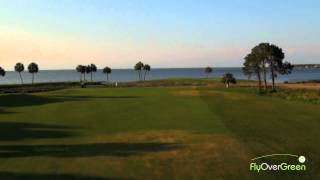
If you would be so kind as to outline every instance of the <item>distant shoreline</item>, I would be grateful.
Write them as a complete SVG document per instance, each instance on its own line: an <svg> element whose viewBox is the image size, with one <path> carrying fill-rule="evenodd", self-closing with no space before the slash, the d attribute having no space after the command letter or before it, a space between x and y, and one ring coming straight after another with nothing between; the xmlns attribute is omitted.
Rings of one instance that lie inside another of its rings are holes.
<svg viewBox="0 0 320 180"><path fill-rule="evenodd" d="M320 68L320 64L294 64L294 67L297 68L313 69L317 69ZM168 68L162 67L160 68L153 68L153 70L171 70L178 69L176 70L191 69L203 69L206 67L180 67ZM74 69L40 69L39 72L52 71L77 71ZM214 69L242 69L242 67L211 67ZM130 70L134 71L134 69L132 68L115 68L112 70ZM16 72L13 70L9 70L6 72ZM98 68L99 71L101 71L104 69Z"/></svg>
<svg viewBox="0 0 320 180"><path fill-rule="evenodd" d="M125 82L121 82L117 83L119 88L126 87L167 87L188 86L204 86L206 87L212 85L216 86L217 85L222 85L218 79L191 79L189 78L185 79L169 79L157 80L143 81ZM52 91L70 88L79 88L81 87L79 82L50 82L48 83L24 84L24 85L19 84L9 85L0 85L0 94L23 93L30 93L41 92ZM320 81L304 81L306 82L288 83L276 83L278 87L289 89L297 89L316 90L320 89ZM257 85L256 81L252 80L249 81L245 80L240 80L236 86L241 87L256 87ZM88 82L87 85L89 87L108 87L112 88L116 84L112 83L105 84L105 82Z"/></svg>
<svg viewBox="0 0 320 180"><path fill-rule="evenodd" d="M294 67L299 68L311 69L314 68L320 68L320 64L295 64Z"/></svg>
<svg viewBox="0 0 320 180"><path fill-rule="evenodd" d="M178 69L172 68L168 69L152 69L147 75L146 80L156 80L178 78L191 78L195 79L200 78L206 78L204 68L176 68ZM62 82L76 82L80 80L80 74L75 70L40 70L39 73L35 74L35 82L39 83ZM313 69L297 68L289 75L280 75L277 77L276 82L298 82L314 80L320 80L320 68ZM112 82L135 82L138 78L138 73L133 69L113 69L111 74L109 76L109 80ZM242 69L234 67L235 68L213 68L213 72L209 74L209 77L217 78L221 78L225 73L232 73L236 79L241 80L246 80L249 78L244 75ZM18 72L8 71L5 77L0 78L0 85L21 84ZM96 72L97 73L93 73L93 80L100 82L106 80L106 76L101 69ZM31 74L24 70L21 74L25 83L31 83L32 78ZM267 76L268 82L270 80L269 72ZM90 79L90 75L86 77ZM255 79L255 76L250 78Z"/></svg>
<svg viewBox="0 0 320 180"><path fill-rule="evenodd" d="M180 70L187 69L203 69L206 67L185 67L169 68L164 68L166 67L160 68L155 68L157 67L151 69L154 70L172 70L176 69ZM74 69L40 69L39 72L42 71L77 71ZM227 69L225 68L232 69L240 69L243 67L211 67L214 69ZM134 71L134 69L132 68L113 68L113 70L130 70ZM6 71L9 72L14 72L16 71L10 70ZM104 69L98 68L98 70L102 71Z"/></svg>

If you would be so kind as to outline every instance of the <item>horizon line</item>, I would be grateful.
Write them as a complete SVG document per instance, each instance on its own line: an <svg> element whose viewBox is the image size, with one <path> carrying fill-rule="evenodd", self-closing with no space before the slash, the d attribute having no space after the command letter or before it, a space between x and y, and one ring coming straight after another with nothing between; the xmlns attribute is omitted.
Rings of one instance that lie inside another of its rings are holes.
<svg viewBox="0 0 320 180"><path fill-rule="evenodd" d="M201 67L156 67L151 69L202 69L208 67L210 67L214 69L215 68L243 68L240 66L235 66L231 67L230 65L230 67L224 66L219 66L215 67L211 66L205 66ZM68 70L75 70L75 68L52 69L40 69L39 67L39 71L49 71L58 70L56 71L61 70L59 71ZM116 70L134 70L134 68L112 68L109 66L111 69ZM9 70L6 72L14 72L14 68L13 70ZM98 70L103 70L103 68L98 68ZM23 71L27 71L27 67L26 69Z"/></svg>
<svg viewBox="0 0 320 180"><path fill-rule="evenodd" d="M208 66L190 67L155 67L153 68L151 65L152 69L198 69L209 67L213 68L242 68L242 66ZM40 69L39 67L39 71L43 71L58 70L73 70L76 68L64 68L60 69L56 68ZM302 64L304 63L299 63L295 64L292 65L296 66L302 66L315 65L320 66L320 64L312 63ZM118 68L113 68L109 66L111 69L118 70L130 70L135 68L122 68L116 67ZM14 71L14 67L12 70L7 70L7 72L9 72ZM98 70L103 70L103 68L98 68ZM27 68L25 68L25 71L27 71Z"/></svg>

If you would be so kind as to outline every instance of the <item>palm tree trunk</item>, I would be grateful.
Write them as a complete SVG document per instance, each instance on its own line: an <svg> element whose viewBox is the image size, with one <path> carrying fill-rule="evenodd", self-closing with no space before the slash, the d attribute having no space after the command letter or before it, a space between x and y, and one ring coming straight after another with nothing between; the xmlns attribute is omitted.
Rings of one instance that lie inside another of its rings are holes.
<svg viewBox="0 0 320 180"><path fill-rule="evenodd" d="M229 82L226 83L226 88L229 88Z"/></svg>
<svg viewBox="0 0 320 180"><path fill-rule="evenodd" d="M19 74L21 80L21 84L24 84L23 79L20 71Z"/></svg>
<svg viewBox="0 0 320 180"><path fill-rule="evenodd" d="M91 71L90 75L91 73L91 83L93 80L93 75L92 77L93 73Z"/></svg>
<svg viewBox="0 0 320 180"><path fill-rule="evenodd" d="M107 76L107 80L109 83L109 80L108 73L106 74Z"/></svg>
<svg viewBox="0 0 320 180"><path fill-rule="evenodd" d="M82 81L82 73L80 73L80 84Z"/></svg>
<svg viewBox="0 0 320 180"><path fill-rule="evenodd" d="M86 74L84 72L84 81L86 81Z"/></svg>
<svg viewBox="0 0 320 180"><path fill-rule="evenodd" d="M34 73L32 73L32 84L34 84Z"/></svg>

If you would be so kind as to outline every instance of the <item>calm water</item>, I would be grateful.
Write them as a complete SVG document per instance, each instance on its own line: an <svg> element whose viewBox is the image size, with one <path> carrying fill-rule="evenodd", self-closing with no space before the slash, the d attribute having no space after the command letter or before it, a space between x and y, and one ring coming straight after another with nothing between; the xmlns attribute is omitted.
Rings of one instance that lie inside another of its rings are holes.
<svg viewBox="0 0 320 180"><path fill-rule="evenodd" d="M182 68L180 69L153 69L147 76L148 80L164 79L173 78L204 78L205 76L203 68ZM81 75L74 70L44 70L35 75L35 82L51 82L74 81L79 81ZM293 82L309 80L320 80L320 69L295 69L292 74L284 76L280 76L277 78L277 82L285 82L283 81ZM114 82L116 81L120 82L129 81L136 81L138 77L138 73L133 70L125 69L115 69L109 77L110 80ZM247 77L242 74L241 68L215 68L213 73L209 77L221 77L225 73L229 72L233 74L238 79L247 79ZM6 77L0 77L0 84L20 84L20 79L18 74L14 72L7 72ZM98 72L94 73L94 81L104 81L107 79L100 69ZM31 75L26 72L22 73L25 83L31 83ZM91 75L87 75L87 79L89 79Z"/></svg>

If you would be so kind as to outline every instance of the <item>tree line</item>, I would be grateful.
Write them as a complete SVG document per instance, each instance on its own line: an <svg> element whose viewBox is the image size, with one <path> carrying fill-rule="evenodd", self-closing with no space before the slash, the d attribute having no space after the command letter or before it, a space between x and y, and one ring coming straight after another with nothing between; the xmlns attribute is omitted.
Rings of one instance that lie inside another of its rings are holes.
<svg viewBox="0 0 320 180"><path fill-rule="evenodd" d="M273 44L267 43L261 43L254 47L249 54L245 57L242 69L243 73L249 77L256 77L258 84L259 92L266 92L268 88L267 75L269 73L271 77L272 86L272 92L276 91L275 84L275 80L279 74L284 75L290 74L294 67L290 62L284 61L285 57L285 54L281 48ZM93 81L93 75L97 72L98 68L94 63L89 65L77 65L76 70L80 75L80 82L87 81L86 74L90 75L90 80ZM141 81L146 80L146 77L151 70L151 66L140 61L134 65L134 70L138 72L138 80ZM225 73L222 78L222 82L226 84L226 87L229 87L230 83L236 84L236 80L232 73ZM32 74L32 84L34 84L34 78L35 74L39 72L39 66L33 62L28 65L28 72ZM21 84L25 83L21 73L25 70L24 66L25 65L19 62L14 66L14 70L18 73L20 78ZM102 71L106 76L106 80L109 81L109 75L112 73L112 69L107 66L102 69ZM207 79L209 76L213 71L212 67L207 67L204 69ZM0 66L0 76L6 76L6 71Z"/></svg>
<svg viewBox="0 0 320 180"><path fill-rule="evenodd" d="M93 73L97 72L97 67L95 64L91 64L89 65L78 65L76 68L76 70L79 74L80 72L80 82L86 81L86 74L90 74L91 76L91 81L93 81ZM139 81L146 80L147 73L151 71L151 67L149 64L145 64L140 61L134 66L134 70L138 72L138 77ZM109 81L109 76L112 72L112 69L109 67L107 66L103 68L102 71L106 76L106 80Z"/></svg>
<svg viewBox="0 0 320 180"><path fill-rule="evenodd" d="M90 74L90 78L92 82L93 80L93 73L96 73L98 69L96 65L95 64L91 64L89 65L78 65L76 68L76 70L79 74L80 72L80 82L87 81L86 78L86 74Z"/></svg>
<svg viewBox="0 0 320 180"><path fill-rule="evenodd" d="M39 66L35 63L33 62L29 64L27 68L28 68L28 72L32 74L32 84L34 84L34 78L35 74L39 72ZM20 63L16 63L16 66L15 64L14 69L19 75L21 83L22 84L24 83L23 78L21 74L25 69L24 64L23 64L19 62ZM0 76L3 76L3 78L6 74L6 70L5 72L4 68L0 67Z"/></svg>
<svg viewBox="0 0 320 180"><path fill-rule="evenodd" d="M151 71L151 66L149 64L145 64L140 61L134 66L134 70L138 72L138 76L140 81L145 80L146 80L146 77L147 73Z"/></svg>
<svg viewBox="0 0 320 180"><path fill-rule="evenodd" d="M87 80L86 74L90 74L90 80L93 81L94 77L93 77L95 72L96 73L98 69L96 65L95 64L92 64L88 65L79 65L76 67L76 71L81 74L80 75L80 82L88 81ZM149 64L145 64L140 61L134 66L134 70L138 72L138 77L139 81L146 80L146 77L151 70L151 66ZM35 74L39 72L39 66L35 63L33 62L28 65L28 72L32 74L32 84L34 84L34 78ZM20 78L21 84L25 84L21 73L25 71L25 69L24 64L19 62L14 66L14 70L18 73ZM107 66L102 69L102 71L106 76L106 80L109 81L109 76L112 72L112 69ZM6 70L5 72L4 68L0 67L0 76L5 76L6 74Z"/></svg>

